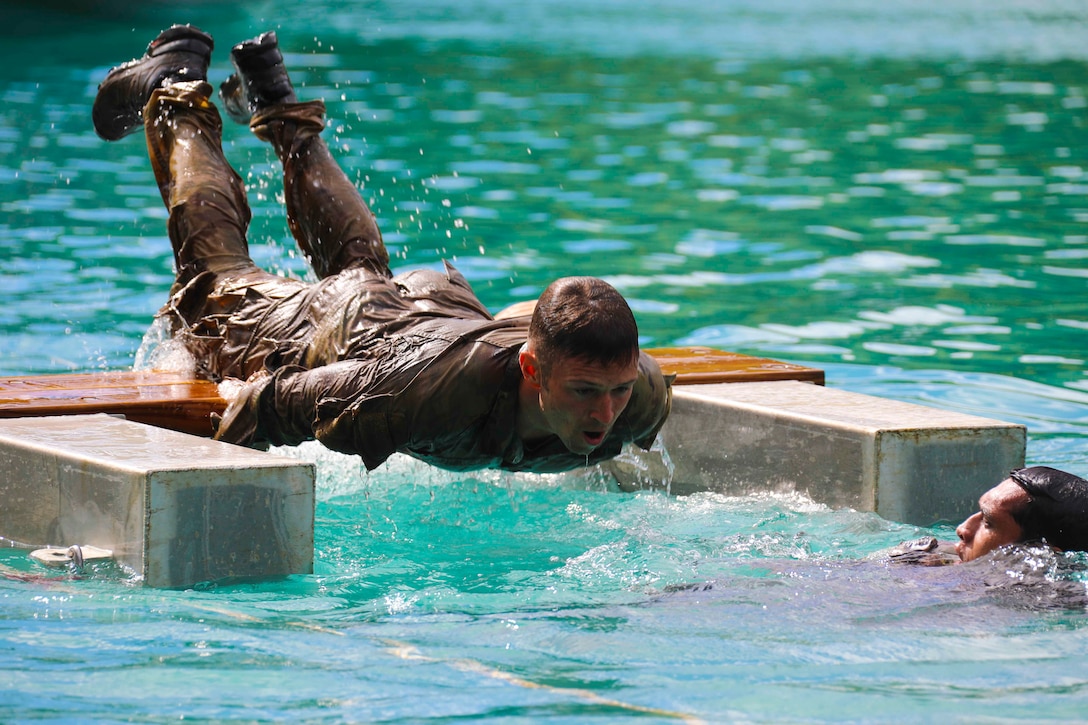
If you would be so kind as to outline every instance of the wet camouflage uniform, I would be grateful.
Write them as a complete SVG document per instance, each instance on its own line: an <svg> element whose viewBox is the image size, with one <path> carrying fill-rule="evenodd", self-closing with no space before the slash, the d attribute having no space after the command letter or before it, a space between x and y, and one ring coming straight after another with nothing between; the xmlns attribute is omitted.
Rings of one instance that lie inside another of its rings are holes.
<svg viewBox="0 0 1088 725"><path fill-rule="evenodd" d="M527 337L528 317L494 320L456 269L416 271L394 277L374 217L318 136L324 126L324 104L319 102L284 104L259 111L250 123L253 133L272 144L283 165L288 224L321 281L311 284L266 273L250 260L245 234L251 216L241 178L226 162L221 145L221 119L208 97L210 85L193 81L155 90L144 112L151 164L170 215L169 228L178 276L163 314L198 361L199 372L215 380L230 377L250 380L226 415L216 437L233 443L291 445L315 438L333 450L359 455L370 470L398 451L448 469L465 470L490 467L541 472L567 470L613 457L628 440L648 448L666 418L672 396L655 361L643 352L639 378L629 404L602 445L589 456L572 454L554 435L529 448L515 435L519 380L518 352Z"/></svg>

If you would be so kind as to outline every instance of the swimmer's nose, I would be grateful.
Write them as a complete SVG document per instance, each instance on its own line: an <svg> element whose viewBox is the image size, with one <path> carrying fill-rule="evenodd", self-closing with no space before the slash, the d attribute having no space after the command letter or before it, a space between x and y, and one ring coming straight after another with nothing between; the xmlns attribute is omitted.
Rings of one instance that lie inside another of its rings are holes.
<svg viewBox="0 0 1088 725"><path fill-rule="evenodd" d="M957 535L962 541L967 542L972 539L982 518L982 513L978 512L970 517L958 526L956 530Z"/></svg>
<svg viewBox="0 0 1088 725"><path fill-rule="evenodd" d="M593 420L606 426L611 426L615 419L615 406L609 395L602 395L590 415Z"/></svg>

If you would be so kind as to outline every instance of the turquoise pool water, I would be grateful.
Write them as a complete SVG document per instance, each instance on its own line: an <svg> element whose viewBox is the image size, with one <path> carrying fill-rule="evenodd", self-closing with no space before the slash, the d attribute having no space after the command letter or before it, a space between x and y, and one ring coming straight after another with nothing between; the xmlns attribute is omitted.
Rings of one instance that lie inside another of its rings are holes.
<svg viewBox="0 0 1088 725"><path fill-rule="evenodd" d="M909 3L647 2L545 0L526 7L501 2L269 2L169 4L9 3L0 34L0 375L129 368L172 279L164 213L138 136L113 145L96 139L88 119L96 85L110 66L138 54L161 27L188 20L216 35L212 81L226 78L230 44L275 27L300 90L329 103L329 141L371 202L399 267L454 261L493 310L534 295L548 280L573 270L608 277L632 300L646 345L707 345L823 366L831 386L1023 423L1029 427L1028 459L1088 475L1088 145L1084 140L1088 101L1088 10L1076 2ZM399 459L369 476L354 461L307 446L283 452L319 461L315 574L288 580L175 592L144 589L107 564L78 579L0 579L0 721L452 722L457 721L956 722L1077 721L1088 711L1084 606L1049 606L1019 580L1060 579L1084 589L1076 563L1035 552L1010 560L941 569L888 568L871 556L923 532L950 538L951 526L922 529L792 498L619 494L595 471L552 477L448 474ZM274 159L244 128L227 127L225 149L250 185L254 257L285 274L306 274L284 223ZM15 572L50 576L15 549L0 549L0 564Z"/></svg>

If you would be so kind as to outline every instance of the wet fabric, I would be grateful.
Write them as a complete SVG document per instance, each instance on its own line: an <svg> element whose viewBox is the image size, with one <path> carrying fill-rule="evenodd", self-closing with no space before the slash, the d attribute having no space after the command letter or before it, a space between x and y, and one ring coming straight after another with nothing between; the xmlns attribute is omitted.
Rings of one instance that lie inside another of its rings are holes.
<svg viewBox="0 0 1088 725"><path fill-rule="evenodd" d="M223 418L216 438L232 443L290 445L315 438L333 450L359 455L370 470L398 451L451 470L494 468L543 472L568 470L616 456L628 441L648 449L667 416L672 395L655 361L643 352L632 398L605 441L590 456L573 454L553 435L526 448L516 434L518 391L521 374L516 357L528 333L529 317L495 320L453 266L393 276L375 219L318 136L324 126L324 105L319 102L287 104L258 111L250 125L255 135L271 143L283 165L288 224L321 280L312 284L267 273L251 262L244 234L251 216L241 179L225 160L221 145L221 121L206 83L183 83L156 90L143 113L152 167L170 215L169 229L178 275L169 301L160 313L197 360L198 372L212 379L237 378L248 381Z"/></svg>

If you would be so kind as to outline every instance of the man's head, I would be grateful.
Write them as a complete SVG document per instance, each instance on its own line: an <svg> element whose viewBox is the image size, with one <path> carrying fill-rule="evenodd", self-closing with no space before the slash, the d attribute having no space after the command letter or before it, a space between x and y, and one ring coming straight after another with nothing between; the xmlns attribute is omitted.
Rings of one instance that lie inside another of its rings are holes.
<svg viewBox="0 0 1088 725"><path fill-rule="evenodd" d="M547 376L556 362L577 358L602 366L625 365L637 360L639 352L637 326L632 312L626 301L615 288L600 279L592 277L567 277L556 280L545 289L535 305L528 333L529 346Z"/></svg>
<svg viewBox="0 0 1088 725"><path fill-rule="evenodd" d="M1023 542L1043 541L1061 550L1088 550L1088 481L1069 473L1048 467L1039 466L1013 471L1007 479L983 494L979 501L980 511L967 519L956 529L961 541L955 547L962 561L973 560L1004 544Z"/></svg>
<svg viewBox="0 0 1088 725"><path fill-rule="evenodd" d="M599 446L627 404L638 376L639 351L637 326L631 309L618 291L602 280L590 277L571 277L555 280L539 297L531 319L527 341L519 357L523 377L538 402L538 407L526 412L533 422L524 432L530 436L554 433L574 453L587 454Z"/></svg>

